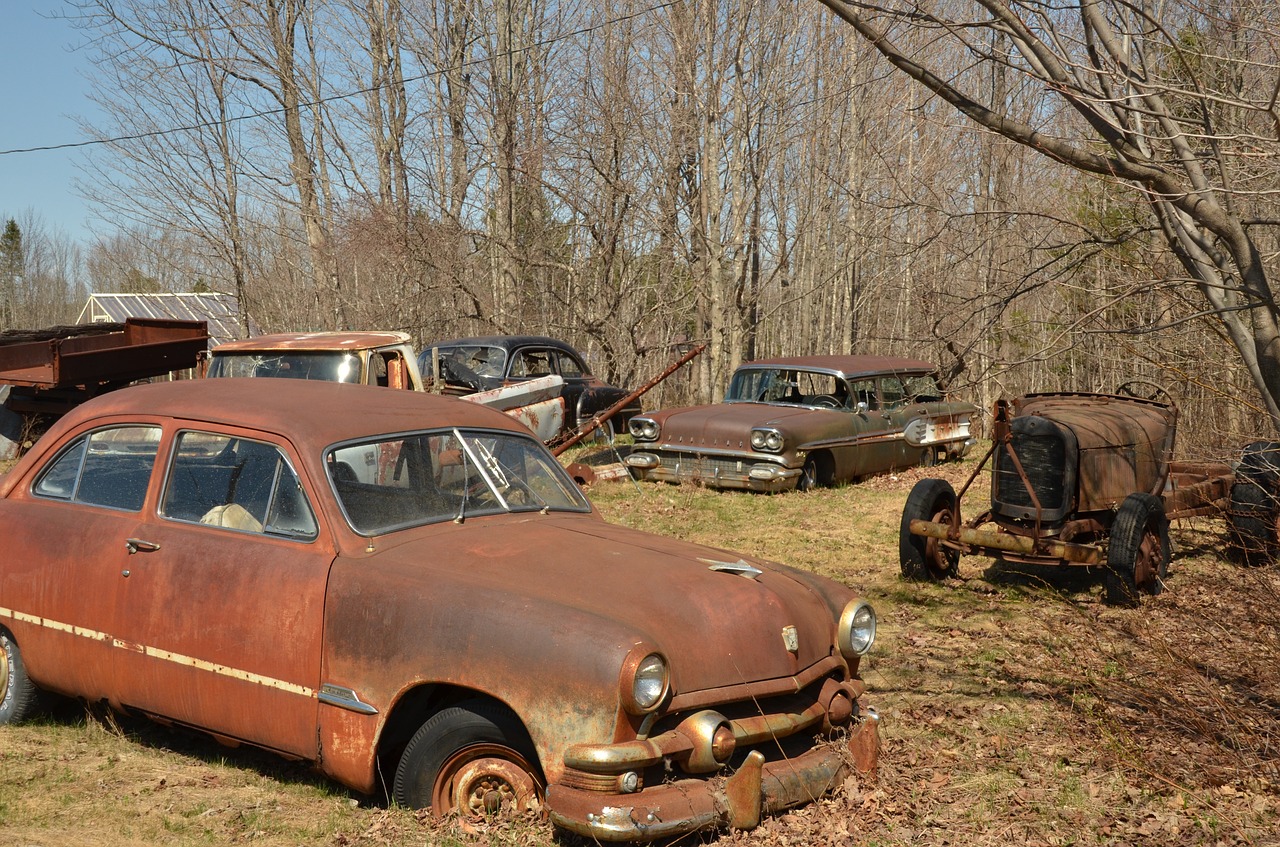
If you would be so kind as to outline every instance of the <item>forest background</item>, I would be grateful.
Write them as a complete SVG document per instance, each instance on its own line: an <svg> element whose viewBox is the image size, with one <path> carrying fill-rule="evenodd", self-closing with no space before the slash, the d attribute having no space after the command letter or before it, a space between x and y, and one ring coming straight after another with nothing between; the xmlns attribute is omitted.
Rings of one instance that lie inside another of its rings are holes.
<svg viewBox="0 0 1280 847"><path fill-rule="evenodd" d="M1189 458L1218 455L1277 430L1280 344L1270 278L1276 272L1280 170L1280 9L1265 0L1018 2L1007 0L863 3L778 0L266 0L68 0L95 58L94 95L110 121L91 127L82 190L115 229L83 248L42 227L37 209L0 221L0 329L70 322L90 292L226 291L261 330L404 329L420 343L468 334L537 333L562 337L584 350L597 374L618 385L639 385L696 343L708 351L646 398L645 407L716 400L737 363L758 356L827 353L905 355L939 362L956 392L988 409L995 397L1031 390L1106 390L1135 377L1165 386L1182 407L1181 452Z"/></svg>

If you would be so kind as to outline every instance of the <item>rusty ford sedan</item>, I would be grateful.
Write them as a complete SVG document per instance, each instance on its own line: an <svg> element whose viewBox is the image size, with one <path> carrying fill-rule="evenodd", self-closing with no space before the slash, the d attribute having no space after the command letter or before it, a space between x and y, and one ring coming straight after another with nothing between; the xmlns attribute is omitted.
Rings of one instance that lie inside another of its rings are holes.
<svg viewBox="0 0 1280 847"><path fill-rule="evenodd" d="M744 364L734 373L723 404L661 410L631 419L630 430L636 445L625 461L637 478L670 482L694 481L713 487L772 492L834 485L882 472L963 456L972 444L969 419L978 410L970 403L947 400L938 384L935 367L927 362L900 358L861 356L809 356L761 360Z"/></svg>
<svg viewBox="0 0 1280 847"><path fill-rule="evenodd" d="M7 546L0 574L0 724L21 720L49 693L70 695L303 759L350 788L437 813L484 814L507 808L545 812L560 827L600 840L646 840L713 826L754 827L762 814L810 802L857 770L874 769L878 747L876 713L865 705L859 664L875 638L875 612L838 583L781 565L615 526L603 521L542 443L509 416L452 398L312 381L223 379L138 386L95 399L62 418L0 482L0 520Z"/></svg>

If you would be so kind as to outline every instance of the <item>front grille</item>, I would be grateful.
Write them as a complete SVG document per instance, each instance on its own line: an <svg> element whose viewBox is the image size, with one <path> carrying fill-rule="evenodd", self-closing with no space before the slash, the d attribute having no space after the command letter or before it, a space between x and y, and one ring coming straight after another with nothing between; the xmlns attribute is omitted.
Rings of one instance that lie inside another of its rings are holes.
<svg viewBox="0 0 1280 847"><path fill-rule="evenodd" d="M1014 432L1012 445L1042 509L1047 512L1065 508L1067 452L1065 443L1058 433L1035 435ZM1005 507L1036 508L1033 499L1005 445L1000 445L995 456L993 500Z"/></svg>
<svg viewBox="0 0 1280 847"><path fill-rule="evenodd" d="M746 472L747 465L743 461L731 458L669 453L658 453L661 467L683 477L706 479L713 479L720 475L742 476Z"/></svg>

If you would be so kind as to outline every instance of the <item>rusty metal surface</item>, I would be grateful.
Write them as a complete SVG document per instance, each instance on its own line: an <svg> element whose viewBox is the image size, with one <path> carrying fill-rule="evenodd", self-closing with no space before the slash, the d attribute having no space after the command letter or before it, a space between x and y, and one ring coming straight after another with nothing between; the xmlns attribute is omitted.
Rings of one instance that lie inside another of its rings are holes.
<svg viewBox="0 0 1280 847"><path fill-rule="evenodd" d="M291 333L267 334L244 339L225 342L215 348L214 353L239 353L274 350L307 351L360 350L410 343L412 339L407 333L396 331L334 331L330 332Z"/></svg>
<svg viewBox="0 0 1280 847"><path fill-rule="evenodd" d="M184 321L130 318L118 332L79 334L45 340L0 345L0 383L44 389L55 389L111 383L121 384L196 366L197 354L208 346L207 325L202 321Z"/></svg>
<svg viewBox="0 0 1280 847"><path fill-rule="evenodd" d="M379 770L436 706L481 694L511 710L531 740L558 814L595 833L587 818L635 799L663 821L657 831L681 832L722 821L725 799L716 757L730 742L771 751L787 733L801 748L813 733L849 724L865 687L832 645L840 612L853 598L850 589L807 572L608 524L592 513L526 511L442 521L376 537L357 536L342 517L324 464L326 447L369 435L463 426L520 433L524 428L499 411L426 394L303 380L222 379L127 388L91 401L68 415L0 482L0 518L11 553L0 563L0 623L14 631L35 682L57 691L110 703L307 760L358 791L374 791ZM273 443L292 466L319 525L314 538L273 537L167 518L158 512L177 432L194 430ZM572 789L561 790L569 747L585 744L601 749L642 739L642 719L620 709L621 670L638 653L661 652L670 661L670 696L657 713L689 738L688 752L668 749L677 772L713 774L625 794L622 788ZM142 510L134 511L47 500L31 494L35 474L69 440L91 429L124 423L153 425L161 430ZM754 792L764 812L806 802L826 790L844 771L849 753L826 745L762 766L759 791L742 789L735 821L750 824ZM724 723L687 712L722 709L733 716Z"/></svg>
<svg viewBox="0 0 1280 847"><path fill-rule="evenodd" d="M1134 491L1160 494L1164 487L1173 450L1177 416L1176 408L1168 404L1134 398L1109 395L1070 394L1038 394L1020 398L1013 406L1014 416L1036 416L1049 419L1073 432L1078 446L1078 487L1076 511L1094 511L1113 508Z"/></svg>
<svg viewBox="0 0 1280 847"><path fill-rule="evenodd" d="M1025 557L1051 558L1077 564L1097 565L1105 561L1105 554L1100 548L1089 545L1067 543L1051 538L1015 534L999 529L978 529L965 526L955 527L922 520L912 520L909 527L912 534L948 541L980 549L989 556L999 556L1006 553L1011 553Z"/></svg>

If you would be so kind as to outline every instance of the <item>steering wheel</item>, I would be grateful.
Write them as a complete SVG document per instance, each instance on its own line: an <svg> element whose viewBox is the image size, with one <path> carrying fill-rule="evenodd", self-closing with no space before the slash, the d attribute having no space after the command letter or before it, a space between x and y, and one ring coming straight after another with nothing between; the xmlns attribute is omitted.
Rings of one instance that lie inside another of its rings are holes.
<svg viewBox="0 0 1280 847"><path fill-rule="evenodd" d="M817 395L810 399L809 405L825 408L836 409L842 408L842 404L834 397L830 395Z"/></svg>
<svg viewBox="0 0 1280 847"><path fill-rule="evenodd" d="M1118 395L1173 405L1173 400L1170 394L1161 386L1149 380L1135 379L1124 382L1117 386L1115 393Z"/></svg>

